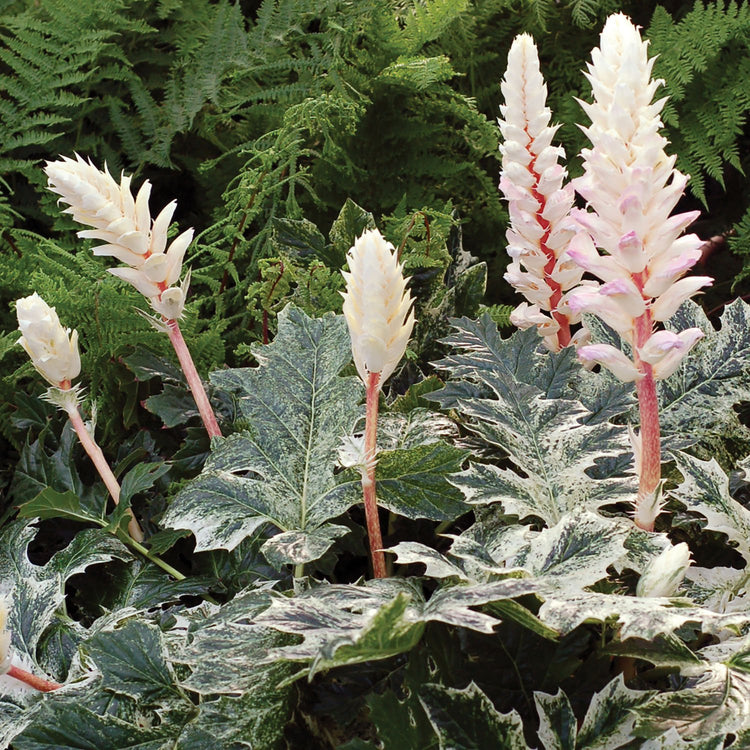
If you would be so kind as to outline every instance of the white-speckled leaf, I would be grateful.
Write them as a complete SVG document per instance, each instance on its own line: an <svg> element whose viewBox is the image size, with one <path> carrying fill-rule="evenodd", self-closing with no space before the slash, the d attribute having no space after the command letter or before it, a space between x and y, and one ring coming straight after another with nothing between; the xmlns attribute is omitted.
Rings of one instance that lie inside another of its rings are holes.
<svg viewBox="0 0 750 750"><path fill-rule="evenodd" d="M723 435L740 435L750 440L750 432L741 425L733 407L740 401L750 401L750 306L742 300L736 300L725 308L721 318L720 330L715 330L699 305L689 300L683 304L667 326L676 331L698 326L706 335L683 361L679 369L669 378L659 384L660 420L663 434L670 437L677 447L700 443L708 447Z"/></svg>
<svg viewBox="0 0 750 750"><path fill-rule="evenodd" d="M538 732L539 739L545 750L576 750L577 721L567 696L560 688L555 695L550 695L540 692L535 692L534 697L540 724Z"/></svg>
<svg viewBox="0 0 750 750"><path fill-rule="evenodd" d="M674 727L685 738L707 737L747 730L750 713L750 673L731 668L724 664L714 662L704 674L683 690L658 694L636 710L637 715L636 734L643 737L656 737Z"/></svg>
<svg viewBox="0 0 750 750"><path fill-rule="evenodd" d="M357 378L340 378L340 370L351 361L350 341L343 318L329 315L313 320L291 305L280 314L278 333L273 343L253 349L260 367L213 372L213 385L234 395L247 430L216 442L202 474L177 493L162 522L166 527L192 530L196 538L196 550L232 549L265 522L279 530L298 534L285 559L283 545L269 548L276 564L309 562L320 557L328 547L320 543L325 536L331 543L336 534L326 524L359 500L360 492L355 486L341 486L334 473L340 437L350 431L361 412L362 388ZM307 533L315 535L308 544L300 545L298 540Z"/></svg>
<svg viewBox="0 0 750 750"><path fill-rule="evenodd" d="M46 628L51 624L56 612L65 598L65 583L70 577L85 570L88 566L116 559L128 560L131 556L122 543L112 536L98 529L89 529L79 532L67 547L57 553L43 566L34 565L28 559L27 548L38 530L21 522L8 526L0 538L0 592L8 597L10 604L8 626L11 631L13 648L32 663L37 663L37 645Z"/></svg>
<svg viewBox="0 0 750 750"><path fill-rule="evenodd" d="M419 690L419 698L438 736L440 750L472 750L480 748L503 748L503 750L529 750L524 738L522 721L515 709L507 714L499 713L490 700L478 686L471 682L463 691L434 684L426 684Z"/></svg>
<svg viewBox="0 0 750 750"><path fill-rule="evenodd" d="M727 476L715 460L703 461L683 453L675 453L675 459L685 481L669 493L691 511L699 513L707 519L706 528L726 534L731 542L736 543L737 549L750 565L750 511L732 498L729 492L729 481Z"/></svg>
<svg viewBox="0 0 750 750"><path fill-rule="evenodd" d="M521 517L538 516L552 526L567 513L590 509L632 497L634 486L632 477L623 476L628 467L629 441L625 427L592 420L592 414L577 400L546 397L560 389L551 385L565 379L557 372L553 378L548 369L538 369L538 354L527 345L527 332L518 332L505 341L501 339L496 328L484 318L477 322L462 319L454 323L457 330L446 342L461 351L438 362L437 366L449 371L454 379L443 390L427 395L443 407L456 409L469 428L480 436L496 454L509 456L519 471L499 468L490 464L475 464L452 480L464 493L468 502L474 504L501 503L505 513ZM541 387L529 382L538 371L541 375ZM570 368L562 368L565 378L570 376Z"/></svg>
<svg viewBox="0 0 750 750"><path fill-rule="evenodd" d="M635 718L631 711L646 701L652 693L629 690L625 685L622 675L618 675L592 698L578 733L576 748L583 750L614 750L626 744L631 738Z"/></svg>
<svg viewBox="0 0 750 750"><path fill-rule="evenodd" d="M722 735L690 742L683 740L675 729L673 727L665 733L659 736L647 740L640 746L640 750L721 750L724 746L726 735ZM739 748L744 747L744 745L741 744L733 746Z"/></svg>

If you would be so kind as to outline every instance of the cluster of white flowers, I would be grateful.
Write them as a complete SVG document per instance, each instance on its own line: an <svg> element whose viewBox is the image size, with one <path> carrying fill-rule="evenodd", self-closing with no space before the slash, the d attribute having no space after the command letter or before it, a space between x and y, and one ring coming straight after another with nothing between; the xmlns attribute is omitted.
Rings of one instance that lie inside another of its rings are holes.
<svg viewBox="0 0 750 750"><path fill-rule="evenodd" d="M343 306L343 311L351 336L353 356L359 375L367 387L370 373L379 373L378 389L388 379L403 356L415 322L411 295L407 289L402 267L399 263L395 249L391 243L386 242L377 230L368 230L357 239L347 255L349 271L343 273L347 283Z"/></svg>
<svg viewBox="0 0 750 750"><path fill-rule="evenodd" d="M565 293L579 284L584 271L565 254L575 229L570 217L574 196L572 187L564 182L568 172L557 162L566 155L561 147L551 145L558 126L550 126L551 112L546 105L547 90L540 69L537 49L531 36L523 33L514 40L508 56L508 66L501 87L505 103L501 108L502 119L498 120L503 139L501 144L502 162L500 188L508 202L510 225L506 235L511 260L504 278L526 298L511 314L512 323L522 329L536 326L547 348L555 352L571 342L570 325L579 322L580 315L568 307Z"/></svg>
<svg viewBox="0 0 750 750"><path fill-rule="evenodd" d="M633 358L611 345L596 343L578 347L578 356L586 365L602 364L624 381L636 381L649 374L658 380L670 376L703 333L695 327L678 333L654 329L655 324L670 319L682 302L712 282L705 276L679 278L699 260L701 240L694 235L679 236L697 216L697 211L669 216L682 195L688 178L674 169L675 157L665 154L666 139L658 133L662 125L659 114L666 100L651 101L662 81L650 79L653 63L636 27L621 13L608 18L586 75L593 89L594 102L580 104L593 122L583 129L593 146L582 151L585 175L564 186L565 172L557 161L563 150L551 145L550 110L545 106L546 92L535 47L529 35L519 35L512 45L502 90L506 104L502 106L503 164L500 186L509 204L511 223L507 236L511 263L505 278L530 300L515 310L510 320L523 329L536 324L548 349L558 348L560 323L579 321L584 312L598 315L632 346ZM588 202L587 210L572 209L573 188ZM602 281L580 282L584 270Z"/></svg>
<svg viewBox="0 0 750 750"><path fill-rule="evenodd" d="M106 168L102 171L76 154L76 160L65 157L58 161L46 163L45 171L49 179L49 190L61 196L62 201L70 206L64 211L71 214L75 221L94 228L78 232L79 237L98 239L106 243L93 249L94 255L112 256L130 267L109 269L110 273L130 283L148 299L152 308L167 320L175 320L181 318L190 277L187 277L180 286L175 286L180 276L184 254L194 236L191 228L177 236L167 248L167 233L176 205L175 200L168 204L152 222L148 203L151 187L148 181L144 182L134 200L130 188L131 178L123 174L119 186Z"/></svg>
<svg viewBox="0 0 750 750"><path fill-rule="evenodd" d="M600 47L593 50L587 74L595 97L592 104L581 103L592 123L584 130L593 146L583 150L584 175L573 182L576 190L587 202L589 209L573 211L575 220L588 231L577 234L568 250L568 256L603 283L590 282L571 295L569 306L576 311L597 314L632 346L633 358L608 344L590 344L577 350L582 361L602 364L624 381L635 381L652 374L655 379L666 378L676 370L684 356L704 334L696 327L677 333L664 330L654 331L654 324L668 320L685 300L713 281L704 275L680 279L700 258L702 241L694 234L679 236L698 215L695 211L670 216L685 189L688 178L673 168L676 157L665 154L666 139L658 132L662 126L659 114L666 100L651 101L662 80L650 80L653 63L636 27L622 13L609 17L601 36Z"/></svg>
<svg viewBox="0 0 750 750"><path fill-rule="evenodd" d="M61 325L54 307L50 307L38 294L33 294L17 301L16 306L19 328L22 334L18 341L29 355L36 369L52 386L70 388L70 382L80 374L81 365L78 347L78 335L76 330L72 332Z"/></svg>

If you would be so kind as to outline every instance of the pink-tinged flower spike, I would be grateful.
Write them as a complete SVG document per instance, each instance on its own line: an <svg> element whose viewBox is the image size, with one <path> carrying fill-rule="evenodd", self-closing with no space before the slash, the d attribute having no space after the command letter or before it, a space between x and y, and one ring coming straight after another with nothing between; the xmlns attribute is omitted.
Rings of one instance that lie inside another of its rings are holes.
<svg viewBox="0 0 750 750"><path fill-rule="evenodd" d="M40 692L49 692L61 688L60 684L45 679L31 673L17 666L12 663L11 640L11 632L7 630L8 604L6 598L0 598L0 676L7 675Z"/></svg>
<svg viewBox="0 0 750 750"><path fill-rule="evenodd" d="M122 175L119 185L106 169L101 171L78 155L75 159L64 157L59 161L46 163L45 171L49 179L48 188L70 206L64 212L72 215L75 221L94 228L77 232L79 237L97 239L106 243L93 248L94 255L113 257L129 266L108 269L110 273L131 284L148 299L150 305L161 317L147 316L154 326L168 334L179 360L207 431L211 437L222 435L177 321L182 317L190 276L189 271L178 286L184 255L193 237L193 229L183 232L167 246L167 233L177 202L171 201L152 222L148 203L151 187L148 181L143 184L134 199L130 190L131 177Z"/></svg>
<svg viewBox="0 0 750 750"><path fill-rule="evenodd" d="M633 23L621 13L608 18L586 75L593 89L593 103L580 102L592 123L583 129L593 146L582 151L584 174L572 182L577 192L588 202L587 210L573 210L570 215L588 232L576 235L569 248L568 257L604 283L593 282L571 293L568 303L572 310L596 314L616 330L632 349L632 359L611 347L594 343L577 350L584 364L602 364L625 382L635 381L640 407L640 434L632 434L639 483L634 522L643 529L652 530L659 511L660 457L660 433L656 381L672 374L703 333L697 327L678 333L655 329L655 324L671 317L682 302L713 282L710 277L679 278L699 260L702 241L694 234L679 236L697 216L697 211L669 216L682 195L688 178L674 169L675 157L665 154L666 140L659 132L662 125L659 115L666 99L651 102L662 81L650 79L654 60L648 58L647 47Z"/></svg>
<svg viewBox="0 0 750 750"><path fill-rule="evenodd" d="M35 367L51 385L44 397L66 412L84 448L97 469L115 503L119 503L120 487L100 448L86 428L78 409L80 386L73 386L71 381L79 376L81 368L77 332L72 333L60 324L55 308L49 307L39 294L35 293L16 302L17 318L22 335L17 342L27 351ZM131 510L128 529L133 539L140 542L143 538L143 533Z"/></svg>
<svg viewBox="0 0 750 750"><path fill-rule="evenodd" d="M393 245L385 241L377 230L370 230L363 233L347 254L349 272L342 272L347 284L343 306L343 312L350 332L353 356L357 370L366 388L366 418L362 486L374 575L378 578L387 577L378 513L375 482L378 402L380 390L403 356L414 325L414 316L411 297Z"/></svg>
<svg viewBox="0 0 750 750"><path fill-rule="evenodd" d="M508 202L511 223L506 235L511 260L504 278L531 303L522 303L511 315L511 323L523 329L535 326L548 349L557 351L571 342L570 325L580 320L580 316L564 304L564 294L580 282L583 270L564 255L575 230L569 216L575 196L570 185L563 186L567 173L557 160L564 157L564 149L551 145L557 126L549 126L551 111L546 105L546 86L541 74L536 46L528 33L515 38L509 53L507 70L501 88L506 103L500 107L502 118L498 121L504 142L500 146L502 161L500 188Z"/></svg>

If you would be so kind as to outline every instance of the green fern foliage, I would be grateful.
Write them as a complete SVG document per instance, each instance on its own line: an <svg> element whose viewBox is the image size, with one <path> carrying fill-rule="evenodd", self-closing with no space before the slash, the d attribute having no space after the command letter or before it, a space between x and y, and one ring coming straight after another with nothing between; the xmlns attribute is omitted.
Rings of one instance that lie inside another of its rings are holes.
<svg viewBox="0 0 750 750"><path fill-rule="evenodd" d="M732 168L744 173L747 163L742 153L742 136L750 106L750 91L747 85L750 75L750 8L746 3L720 2L705 3L698 1L690 12L677 21L664 8L657 6L647 31L653 53L658 55L654 74L665 79L665 93L670 97L662 114L673 148L678 154L678 168L691 175L691 191L706 205L706 176L724 186L726 170Z"/></svg>

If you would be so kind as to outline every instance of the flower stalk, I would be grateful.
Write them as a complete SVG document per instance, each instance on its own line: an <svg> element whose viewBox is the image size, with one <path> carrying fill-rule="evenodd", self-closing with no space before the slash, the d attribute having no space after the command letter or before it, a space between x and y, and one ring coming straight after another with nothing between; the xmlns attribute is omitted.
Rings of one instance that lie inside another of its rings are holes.
<svg viewBox="0 0 750 750"><path fill-rule="evenodd" d="M85 450L94 464L115 503L119 504L120 488L100 448L86 428L78 410L80 388L72 386L71 381L79 376L81 367L77 332L62 327L54 307L49 307L39 294L35 294L17 301L16 306L19 328L22 334L18 341L28 353L35 367L52 386L47 393L47 399L66 412ZM143 533L131 509L128 509L130 534L135 541L143 541Z"/></svg>
<svg viewBox="0 0 750 750"><path fill-rule="evenodd" d="M76 160L64 157L60 161L47 163L45 170L49 180L48 188L70 206L63 212L72 214L74 220L92 228L78 232L79 237L96 239L106 243L93 249L94 255L114 257L128 267L109 268L109 272L132 285L147 298L158 319L147 316L157 330L166 331L174 348L208 434L212 437L220 436L221 432L202 383L177 323L182 317L189 285L189 271L178 285L184 255L193 238L193 229L179 234L167 247L167 232L177 204L172 200L152 222L148 203L151 187L148 181L143 184L134 199L130 189L131 177L122 175L119 186L106 168L102 171L76 154Z"/></svg>
<svg viewBox="0 0 750 750"><path fill-rule="evenodd" d="M380 373L369 373L367 385L366 400L365 453L365 470L362 475L363 496L374 577L384 579L387 575L377 504L375 475L376 465L376 452Z"/></svg>
<svg viewBox="0 0 750 750"><path fill-rule="evenodd" d="M343 311L350 333L354 361L366 390L366 417L363 459L347 465L358 465L362 478L363 496L374 577L387 577L377 503L376 483L378 399L383 384L393 372L403 356L414 325L412 301L394 245L386 242L377 230L364 232L347 254L349 272L342 272L347 284L344 300Z"/></svg>

